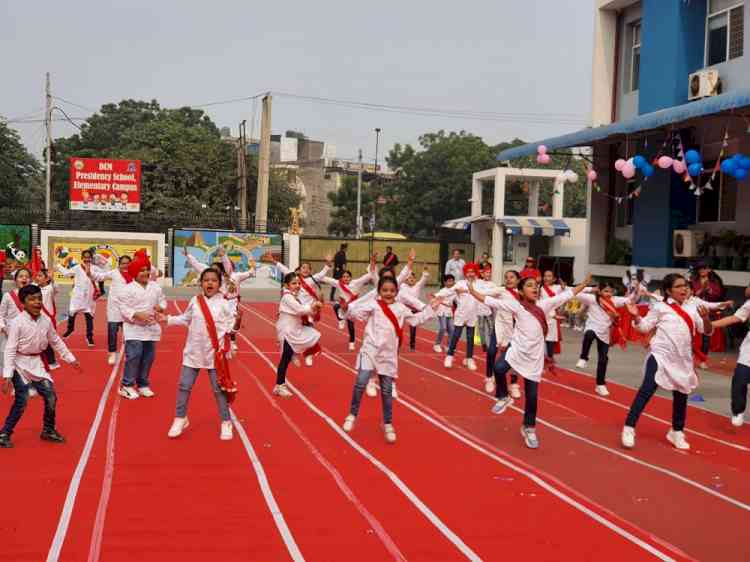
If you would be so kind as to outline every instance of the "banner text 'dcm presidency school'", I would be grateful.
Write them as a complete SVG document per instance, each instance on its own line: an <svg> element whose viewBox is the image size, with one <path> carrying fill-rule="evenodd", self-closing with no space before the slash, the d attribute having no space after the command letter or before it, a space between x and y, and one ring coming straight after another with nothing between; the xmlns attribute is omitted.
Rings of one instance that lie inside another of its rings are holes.
<svg viewBox="0 0 750 562"><path fill-rule="evenodd" d="M119 212L140 212L141 164L140 160L119 160L72 157L70 161L69 197L71 210L85 210Z"/></svg>

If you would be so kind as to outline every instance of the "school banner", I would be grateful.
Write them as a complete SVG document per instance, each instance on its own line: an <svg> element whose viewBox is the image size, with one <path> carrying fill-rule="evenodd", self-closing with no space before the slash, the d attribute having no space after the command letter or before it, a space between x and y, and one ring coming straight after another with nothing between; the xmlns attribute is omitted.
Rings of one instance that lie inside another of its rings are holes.
<svg viewBox="0 0 750 562"><path fill-rule="evenodd" d="M219 248L222 248L233 264L234 270L240 272L254 269L254 274L242 284L242 288L279 288L279 273L273 265L274 260L282 261L282 236L256 233L204 230L182 229L174 231L172 247L173 245L172 273L174 286L196 286L198 282L198 273L190 266L185 254L191 255L203 264L210 264L220 260Z"/></svg>
<svg viewBox="0 0 750 562"><path fill-rule="evenodd" d="M43 230L41 236L42 255L55 282L61 284L72 284L73 280L61 274L57 269L57 265L70 269L81 262L81 252L85 250L92 250L95 254L105 259L105 268L116 268L120 256L125 255L132 256L136 250L145 248L148 252L154 265L163 271L165 234L150 233L79 231L59 231Z"/></svg>
<svg viewBox="0 0 750 562"><path fill-rule="evenodd" d="M31 228L27 225L0 224L0 280L3 276L7 279L12 277L13 273L17 268L28 264L31 254L31 248L30 244L31 236Z"/></svg>
<svg viewBox="0 0 750 562"><path fill-rule="evenodd" d="M71 210L85 210L119 212L140 212L141 162L138 160L119 160L71 157L70 162L69 197Z"/></svg>

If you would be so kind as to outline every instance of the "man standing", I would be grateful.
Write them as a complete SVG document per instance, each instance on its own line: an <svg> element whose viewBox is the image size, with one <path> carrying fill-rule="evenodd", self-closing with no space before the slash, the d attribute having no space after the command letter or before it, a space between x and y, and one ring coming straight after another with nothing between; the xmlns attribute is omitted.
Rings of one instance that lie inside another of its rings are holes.
<svg viewBox="0 0 750 562"><path fill-rule="evenodd" d="M487 268L492 266L489 254L486 252L484 252L479 263L480 269L483 270L487 269Z"/></svg>
<svg viewBox="0 0 750 562"><path fill-rule="evenodd" d="M464 280L463 268L464 270L465 262L461 257L461 251L458 249L453 249L452 258L447 261L445 266L444 273L446 275L453 275L456 281Z"/></svg>
<svg viewBox="0 0 750 562"><path fill-rule="evenodd" d="M342 243L338 252L335 254L334 258L333 279L339 280L346 269L347 263L347 257L346 252L348 248L348 243ZM336 287L332 285L329 300L334 302Z"/></svg>
<svg viewBox="0 0 750 562"><path fill-rule="evenodd" d="M389 268L393 269L400 263L396 255L393 251L391 246L387 246L385 255L383 261L383 266Z"/></svg>

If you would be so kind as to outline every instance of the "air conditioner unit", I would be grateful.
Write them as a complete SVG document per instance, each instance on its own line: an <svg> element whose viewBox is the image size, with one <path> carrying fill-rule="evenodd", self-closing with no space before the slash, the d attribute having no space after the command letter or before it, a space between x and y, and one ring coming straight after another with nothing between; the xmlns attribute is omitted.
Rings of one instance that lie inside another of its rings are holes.
<svg viewBox="0 0 750 562"><path fill-rule="evenodd" d="M676 257L684 257L686 258L699 257L701 247L705 240L706 234L704 231L690 230L675 230L673 233L673 255Z"/></svg>
<svg viewBox="0 0 750 562"><path fill-rule="evenodd" d="M689 75L688 96L689 101L717 95L721 93L722 86L718 71L714 69L704 69Z"/></svg>

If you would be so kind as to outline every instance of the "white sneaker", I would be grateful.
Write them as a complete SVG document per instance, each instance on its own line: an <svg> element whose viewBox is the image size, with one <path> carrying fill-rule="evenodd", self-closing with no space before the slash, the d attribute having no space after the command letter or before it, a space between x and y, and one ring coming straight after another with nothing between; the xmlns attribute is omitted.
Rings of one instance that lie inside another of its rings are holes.
<svg viewBox="0 0 750 562"><path fill-rule="evenodd" d="M238 346L236 342L235 341L231 341L231 351L233 352L237 352L238 350Z"/></svg>
<svg viewBox="0 0 750 562"><path fill-rule="evenodd" d="M531 449L537 449L539 446L539 442L538 438L536 434L535 428L531 427L527 427L523 426L521 429L521 434L527 447Z"/></svg>
<svg viewBox="0 0 750 562"><path fill-rule="evenodd" d="M587 365L587 361L583 359L579 359L576 364L576 367L580 369L585 369Z"/></svg>
<svg viewBox="0 0 750 562"><path fill-rule="evenodd" d="M492 413L498 415L503 413L509 406L513 404L513 400L509 395L504 398L498 399L491 409Z"/></svg>
<svg viewBox="0 0 750 562"><path fill-rule="evenodd" d="M355 343L354 342L350 342L348 345L349 352L350 351L355 351L356 347Z"/></svg>
<svg viewBox="0 0 750 562"><path fill-rule="evenodd" d="M345 321L343 320L339 320L338 323L338 328L339 330L343 330L345 327Z"/></svg>
<svg viewBox="0 0 750 562"><path fill-rule="evenodd" d="M384 424L384 434L386 442L391 443L395 443L397 439L395 430L392 424Z"/></svg>
<svg viewBox="0 0 750 562"><path fill-rule="evenodd" d="M49 364L49 369L52 370L56 370L60 368L60 364L58 363L53 363Z"/></svg>
<svg viewBox="0 0 750 562"><path fill-rule="evenodd" d="M297 367L299 367L301 366L301 362L298 355L294 355L292 359L292 363Z"/></svg>
<svg viewBox="0 0 750 562"><path fill-rule="evenodd" d="M445 358L444 363L444 367L447 368L451 368L453 364L453 356L447 355Z"/></svg>
<svg viewBox="0 0 750 562"><path fill-rule="evenodd" d="M485 379L485 381L484 388L486 393L491 394L491 395L495 393L496 387L495 381L493 377L489 377Z"/></svg>
<svg viewBox="0 0 750 562"><path fill-rule="evenodd" d="M308 367L312 367L313 365L313 356L311 355L309 355L305 357L305 365Z"/></svg>
<svg viewBox="0 0 750 562"><path fill-rule="evenodd" d="M231 421L222 421L221 425L220 436L220 440L231 440L233 437L233 426Z"/></svg>
<svg viewBox="0 0 750 562"><path fill-rule="evenodd" d="M155 396L155 393L149 388L151 387L140 387L142 388L138 388L138 392L141 396L146 397L151 397Z"/></svg>
<svg viewBox="0 0 750 562"><path fill-rule="evenodd" d="M510 396L515 399L521 398L521 394L520 387L517 383L514 383L509 385Z"/></svg>
<svg viewBox="0 0 750 562"><path fill-rule="evenodd" d="M471 371L476 371L477 367L475 362L473 358L468 358L466 364L467 368Z"/></svg>
<svg viewBox="0 0 750 562"><path fill-rule="evenodd" d="M467 366L467 360L465 357L462 361L462 366Z"/></svg>
<svg viewBox="0 0 750 562"><path fill-rule="evenodd" d="M674 447L680 450L689 450L690 446L686 439L683 431L675 431L670 429L666 436L668 441L674 445Z"/></svg>
<svg viewBox="0 0 750 562"><path fill-rule="evenodd" d="M624 448L632 449L635 445L635 429L628 426L624 426L621 435L621 443Z"/></svg>
<svg viewBox="0 0 750 562"><path fill-rule="evenodd" d="M377 394L377 389L375 381L371 379L367 384L366 388L366 392L367 396L371 397L375 397Z"/></svg>
<svg viewBox="0 0 750 562"><path fill-rule="evenodd" d="M285 383L281 385L276 385L273 389L272 393L275 395L286 398L294 395L288 388Z"/></svg>
<svg viewBox="0 0 750 562"><path fill-rule="evenodd" d="M596 394L603 397L609 396L610 394L608 390L606 385L596 385L595 390Z"/></svg>
<svg viewBox="0 0 750 562"><path fill-rule="evenodd" d="M703 370L709 369L708 368L708 366L706 362L702 362L699 364L699 368Z"/></svg>
<svg viewBox="0 0 750 562"><path fill-rule="evenodd" d="M187 417L182 418L176 417L173 422L168 432L168 438L175 438L181 435L185 429L189 426L189 421Z"/></svg>
<svg viewBox="0 0 750 562"><path fill-rule="evenodd" d="M395 381L393 381L392 384L392 394L391 392L392 397L394 400L398 399L398 394Z"/></svg>
<svg viewBox="0 0 750 562"><path fill-rule="evenodd" d="M344 431L348 433L352 431L354 427L356 419L356 417L355 416L350 414L346 417L342 427Z"/></svg>
<svg viewBox="0 0 750 562"><path fill-rule="evenodd" d="M112 352L108 354L108 359L107 361L110 366L114 365L116 362L116 353L114 352Z"/></svg>
<svg viewBox="0 0 750 562"><path fill-rule="evenodd" d="M745 414L742 413L735 415L734 414L731 418L731 422L733 426L737 427L741 427L744 423L744 415Z"/></svg>
<svg viewBox="0 0 750 562"><path fill-rule="evenodd" d="M437 344L436 343L433 347L433 351L437 353L442 353L443 350L441 346Z"/></svg>
<svg viewBox="0 0 750 562"><path fill-rule="evenodd" d="M140 395L133 387L120 386L118 389L118 394L123 397L130 400L138 399Z"/></svg>

